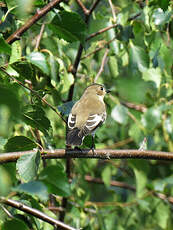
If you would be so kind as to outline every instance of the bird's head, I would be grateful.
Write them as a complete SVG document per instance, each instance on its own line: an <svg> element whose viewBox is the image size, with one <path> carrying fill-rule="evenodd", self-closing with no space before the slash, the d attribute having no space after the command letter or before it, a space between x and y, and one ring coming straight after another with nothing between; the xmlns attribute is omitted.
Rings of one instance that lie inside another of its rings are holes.
<svg viewBox="0 0 173 230"><path fill-rule="evenodd" d="M84 94L92 94L93 96L96 95L104 97L106 93L109 93L110 91L105 89L105 88L104 86L100 84L95 83L89 86L85 89Z"/></svg>

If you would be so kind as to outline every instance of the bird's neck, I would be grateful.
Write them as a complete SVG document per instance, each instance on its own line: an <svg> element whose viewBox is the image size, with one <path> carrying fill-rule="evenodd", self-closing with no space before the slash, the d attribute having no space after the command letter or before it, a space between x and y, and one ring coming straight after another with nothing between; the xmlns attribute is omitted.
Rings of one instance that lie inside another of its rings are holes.
<svg viewBox="0 0 173 230"><path fill-rule="evenodd" d="M97 97L102 103L103 101L103 96L97 95Z"/></svg>

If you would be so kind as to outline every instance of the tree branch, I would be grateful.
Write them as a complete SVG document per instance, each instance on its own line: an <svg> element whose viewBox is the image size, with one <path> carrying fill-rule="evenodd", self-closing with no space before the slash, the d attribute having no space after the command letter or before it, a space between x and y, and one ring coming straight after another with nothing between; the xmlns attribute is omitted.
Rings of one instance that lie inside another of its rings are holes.
<svg viewBox="0 0 173 230"><path fill-rule="evenodd" d="M104 47L108 45L115 40L115 38L112 39L107 42L106 42L102 45L100 45L102 46L95 49L95 50L83 56L81 59L82 60L89 57L90 56L103 49L104 48L106 48Z"/></svg>
<svg viewBox="0 0 173 230"><path fill-rule="evenodd" d="M38 50L42 36L44 31L45 26L44 22L41 26L40 32L38 36L37 37L36 43L35 50Z"/></svg>
<svg viewBox="0 0 173 230"><path fill-rule="evenodd" d="M53 8L58 4L63 1L61 0L53 0L46 5L46 6L39 10L38 10L36 14L27 21L24 25L14 32L11 36L7 38L6 42L10 44L17 40L19 40L22 34L26 31L35 23L41 18L45 15Z"/></svg>
<svg viewBox="0 0 173 230"><path fill-rule="evenodd" d="M87 41L98 35L100 35L100 34L105 32L109 30L118 26L118 24L114 24L114 25L109 26L98 31L89 35L86 39L86 41Z"/></svg>
<svg viewBox="0 0 173 230"><path fill-rule="evenodd" d="M83 48L82 44L80 44L78 49L76 57L73 65L72 69L71 73L72 72L74 78L74 82L71 86L69 90L68 98L67 101L71 101L73 99L74 85L75 87L76 76L77 70L81 59ZM89 20L90 17L93 11L96 7L98 4L100 0L96 0L91 7L88 14L85 14L85 23L88 24Z"/></svg>
<svg viewBox="0 0 173 230"><path fill-rule="evenodd" d="M105 66L107 60L107 56L109 52L109 49L107 48L103 57L101 65L99 70L94 80L94 83L96 83L99 77L104 70L104 66Z"/></svg>
<svg viewBox="0 0 173 230"><path fill-rule="evenodd" d="M42 153L42 158L47 159L55 159L66 158L64 159L73 158L87 158L108 159L136 159L157 160L164 160L173 161L173 152L154 151L148 150L125 150L101 149L95 150L95 154L93 154L92 150L88 149L76 150L71 150L65 149L67 150L61 149L57 149L53 150L43 150ZM37 149L32 150L17 152L1 153L0 156L0 163L14 162L22 156L22 155L29 154L37 152Z"/></svg>
<svg viewBox="0 0 173 230"><path fill-rule="evenodd" d="M112 180L110 183L111 186L114 186L126 189L133 191L136 191L136 188L130 185L123 182ZM85 178L86 181L89 182L100 184L104 184L103 180L99 178L94 178L89 175L86 175Z"/></svg>
<svg viewBox="0 0 173 230"><path fill-rule="evenodd" d="M111 182L110 180L110 185L113 186L122 188L130 190L134 192L136 192L136 188L135 187L123 182L112 180ZM150 194L155 196L165 201L167 201L172 204L173 204L173 197L169 197L162 193L159 193L154 191L150 191ZM104 184L103 180L100 178L94 178L89 175L86 175L85 178L85 180L92 183L103 184Z"/></svg>
<svg viewBox="0 0 173 230"><path fill-rule="evenodd" d="M59 221L47 215L36 209L30 207L22 203L11 199L7 199L2 197L0 197L0 202L12 207L13 207L26 213L31 214L31 215L36 217L54 226L59 227L60 227L65 230L78 230L74 228Z"/></svg>
<svg viewBox="0 0 173 230"><path fill-rule="evenodd" d="M84 4L80 1L82 0L76 0L76 1L83 11L84 14L87 15L91 12L84 6Z"/></svg>
<svg viewBox="0 0 173 230"><path fill-rule="evenodd" d="M114 23L116 22L116 17L114 7L113 5L112 0L108 0L109 2L110 7L111 7L113 19Z"/></svg>

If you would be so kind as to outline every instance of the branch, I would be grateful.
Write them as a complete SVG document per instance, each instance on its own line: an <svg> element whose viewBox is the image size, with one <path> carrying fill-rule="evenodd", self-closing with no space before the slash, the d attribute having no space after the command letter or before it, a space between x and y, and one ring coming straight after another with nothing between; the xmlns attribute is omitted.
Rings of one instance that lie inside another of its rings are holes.
<svg viewBox="0 0 173 230"><path fill-rule="evenodd" d="M109 30L118 26L118 24L114 24L114 25L109 26L98 31L94 33L93 33L86 38L86 42L87 41L98 35L100 35L100 34L105 32Z"/></svg>
<svg viewBox="0 0 173 230"><path fill-rule="evenodd" d="M115 143L108 146L106 147L109 149L115 148L116 149L123 146L128 144L134 141L133 140L130 136L128 139L127 137L127 139L116 142Z"/></svg>
<svg viewBox="0 0 173 230"><path fill-rule="evenodd" d="M114 186L127 189L132 191L136 191L136 188L130 185L123 182L112 180L110 183L111 186ZM99 178L94 178L88 175L86 175L85 178L86 181L100 184L104 184L103 180Z"/></svg>
<svg viewBox="0 0 173 230"><path fill-rule="evenodd" d="M22 34L26 31L35 23L41 18L45 15L53 8L58 4L63 1L61 0L53 0L46 5L46 6L39 10L38 10L36 14L27 21L24 25L14 32L11 36L7 38L6 42L10 44L17 40L19 40Z"/></svg>
<svg viewBox="0 0 173 230"><path fill-rule="evenodd" d="M35 50L38 50L42 36L44 31L45 26L44 22L41 27L40 32L37 38L36 43Z"/></svg>
<svg viewBox="0 0 173 230"><path fill-rule="evenodd" d="M104 66L105 66L107 60L107 56L109 52L109 49L107 48L103 57L101 65L99 70L94 80L94 83L96 83L99 77L104 70Z"/></svg>
<svg viewBox="0 0 173 230"><path fill-rule="evenodd" d="M100 45L102 46L95 49L95 50L83 56L81 59L82 60L89 57L90 56L94 54L102 49L106 46L108 45L115 40L115 36L114 38L110 40L107 42L106 42L102 45Z"/></svg>
<svg viewBox="0 0 173 230"><path fill-rule="evenodd" d="M80 44L78 50L73 66L72 69L71 73L72 72L74 78L74 82L71 86L69 90L68 98L67 101L71 101L73 99L73 95L75 83L77 70L81 59L83 48L82 44ZM89 20L90 17L92 13L98 4L100 0L96 0L91 7L88 14L86 15L85 13L85 23L88 24Z"/></svg>
<svg viewBox="0 0 173 230"><path fill-rule="evenodd" d="M133 16L128 18L128 20L129 22L136 19L138 17L143 13L141 12L138 13Z"/></svg>
<svg viewBox="0 0 173 230"><path fill-rule="evenodd" d="M83 12L85 15L89 15L90 12L84 5L80 0L76 0L76 1L83 11Z"/></svg>
<svg viewBox="0 0 173 230"><path fill-rule="evenodd" d="M47 215L36 209L35 209L23 204L23 203L10 199L5 199L7 198L0 197L0 202L1 202L7 205L15 208L38 218L54 226L59 227L60 227L65 230L78 230L74 228L59 221Z"/></svg>
<svg viewBox="0 0 173 230"><path fill-rule="evenodd" d="M110 183L111 187L112 186L118 187L130 190L134 192L136 192L136 188L135 187L123 182L112 180ZM150 194L156 196L161 199L165 201L167 201L172 204L173 204L173 197L169 197L162 193L159 193L154 191L150 191ZM94 183L103 184L104 184L104 181L102 179L98 178L94 178L88 175L86 175L85 178L86 181Z"/></svg>
<svg viewBox="0 0 173 230"><path fill-rule="evenodd" d="M56 108L55 108L50 104L43 98L39 95L37 91L34 90L29 87L28 87L14 77L12 76L2 68L0 68L0 70L4 72L9 78L16 82L20 85L32 92L33 94L48 106L64 121L66 124L66 121L62 116L61 114L57 112Z"/></svg>
<svg viewBox="0 0 173 230"><path fill-rule="evenodd" d="M86 158L107 159L136 159L157 160L166 160L173 161L173 152L154 151L148 150L129 150L125 150L101 149L95 150L94 149L95 153L94 155L91 149L72 150L66 149L67 150L61 149L57 149L53 150L43 150L42 153L42 158L45 159L59 159L66 158L64 159L75 158ZM14 162L22 156L22 155L29 154L37 152L37 149L32 150L17 152L1 153L0 156L0 163Z"/></svg>
<svg viewBox="0 0 173 230"><path fill-rule="evenodd" d="M120 103L125 106L129 108L133 109L137 111L144 112L142 113L146 112L147 109L145 105L141 104L135 104L130 102L122 101L120 99Z"/></svg>
<svg viewBox="0 0 173 230"><path fill-rule="evenodd" d="M94 11L98 4L100 0L96 0L91 7L89 11L90 16L91 15L93 11Z"/></svg>
<svg viewBox="0 0 173 230"><path fill-rule="evenodd" d="M112 1L113 0L108 0L109 2L110 7L111 7L113 18L114 24L116 21L116 17L114 7Z"/></svg>

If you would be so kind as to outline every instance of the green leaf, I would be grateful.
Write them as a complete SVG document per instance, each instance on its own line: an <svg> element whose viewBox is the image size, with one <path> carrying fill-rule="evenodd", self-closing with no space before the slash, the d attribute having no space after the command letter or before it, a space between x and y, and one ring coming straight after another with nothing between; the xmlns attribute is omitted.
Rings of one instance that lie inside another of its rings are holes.
<svg viewBox="0 0 173 230"><path fill-rule="evenodd" d="M7 152L20 151L32 150L34 148L38 146L33 141L28 138L24 136L16 136L11 138L10 138L6 144L5 147L5 149Z"/></svg>
<svg viewBox="0 0 173 230"><path fill-rule="evenodd" d="M133 69L134 67L134 69L138 68L138 70L142 72L147 70L147 69L149 66L149 57L146 51L145 49L144 51L144 48L134 45L131 41L130 43L129 56L131 69Z"/></svg>
<svg viewBox="0 0 173 230"><path fill-rule="evenodd" d="M6 54L10 55L11 53L11 46L7 43L6 42L0 33L0 53Z"/></svg>
<svg viewBox="0 0 173 230"><path fill-rule="evenodd" d="M61 76L62 80L61 81L63 85L62 91L60 92L64 93L68 91L70 87L74 82L74 78L72 74L67 72L64 72L63 76Z"/></svg>
<svg viewBox="0 0 173 230"><path fill-rule="evenodd" d="M159 107L155 108L156 107L148 109L143 115L142 118L142 120L141 120L144 126L144 127L148 129L148 131L152 131L157 125L161 123L161 109Z"/></svg>
<svg viewBox="0 0 173 230"><path fill-rule="evenodd" d="M33 196L37 196L40 200L47 201L48 199L48 194L46 186L41 182L39 181L29 181L31 182L21 184L14 188L13 190L18 192L21 193L25 193Z"/></svg>
<svg viewBox="0 0 173 230"><path fill-rule="evenodd" d="M149 5L156 7L154 8L158 8L158 7L164 10L167 10L169 5L170 3L171 5L171 0L153 0L155 1L151 1L150 0Z"/></svg>
<svg viewBox="0 0 173 230"><path fill-rule="evenodd" d="M118 40L127 42L130 40L128 39L133 39L134 37L133 31L133 27L131 26L124 26L124 27L120 25L118 25L115 29L115 30L117 34L116 39L118 39Z"/></svg>
<svg viewBox="0 0 173 230"><path fill-rule="evenodd" d="M7 170L4 170L6 169L2 166L0 166L0 186L1 184L0 189L0 196L3 196L8 195L9 191L10 191L12 182L11 179L10 175Z"/></svg>
<svg viewBox="0 0 173 230"><path fill-rule="evenodd" d="M13 91L13 88L8 88L5 86L0 84L0 104L8 106L10 110L12 115L19 116L20 114L20 104L19 99L14 89Z"/></svg>
<svg viewBox="0 0 173 230"><path fill-rule="evenodd" d="M167 226L170 214L169 206L166 204L162 202L164 201L160 201L160 203L159 201L156 207L156 212L154 216L154 217L156 220L158 225L163 229L167 229Z"/></svg>
<svg viewBox="0 0 173 230"><path fill-rule="evenodd" d="M133 168L136 179L136 194L138 198L142 197L146 192L146 188L145 190L147 183L147 176L148 166L147 164L143 162L139 162L139 160L132 160L131 159L130 164L132 167Z"/></svg>
<svg viewBox="0 0 173 230"><path fill-rule="evenodd" d="M123 125L127 124L128 120L128 109L124 106L120 104L118 105L116 105L112 111L111 115L114 120L121 124L125 124Z"/></svg>
<svg viewBox="0 0 173 230"><path fill-rule="evenodd" d="M173 121L173 114L170 118L169 116L165 121L164 119L164 125L165 129L167 132L168 133L171 135L173 135L173 125L172 127Z"/></svg>
<svg viewBox="0 0 173 230"><path fill-rule="evenodd" d="M161 87L160 86L161 81L162 77L162 74L160 68L152 68L148 69L142 73L142 76L145 81L153 81L156 85L157 88Z"/></svg>
<svg viewBox="0 0 173 230"><path fill-rule="evenodd" d="M140 126L138 125L140 124L133 123L130 127L129 131L128 129L129 136L133 138L133 139L138 145L139 148L139 144L142 140L143 142L144 136L144 135L142 131Z"/></svg>
<svg viewBox="0 0 173 230"><path fill-rule="evenodd" d="M153 68L157 68L159 65L159 60L158 62L159 57L159 53L161 45L158 49L157 47L157 51L156 49L153 59L152 57Z"/></svg>
<svg viewBox="0 0 173 230"><path fill-rule="evenodd" d="M68 180L64 171L64 169L60 163L59 162L55 165L52 165L47 167L41 172L40 176L40 180L42 180L48 188L48 189L50 193L54 193L61 196L69 196L70 194L70 187L68 181Z"/></svg>
<svg viewBox="0 0 173 230"><path fill-rule="evenodd" d="M45 116L45 113L41 107L37 106L33 106L33 110L28 112L26 112L23 114L23 118L24 122L34 128L36 128L43 132L46 135L48 135L48 132L51 126L50 123L49 119Z"/></svg>
<svg viewBox="0 0 173 230"><path fill-rule="evenodd" d="M64 115L68 116L72 108L76 101L69 101L71 102L67 102L59 106L58 107L59 112L60 111L62 115Z"/></svg>
<svg viewBox="0 0 173 230"><path fill-rule="evenodd" d="M44 73L48 75L49 75L49 71L50 73L46 58L44 54L39 52L33 52L31 53L26 57L29 62L36 66Z"/></svg>
<svg viewBox="0 0 173 230"><path fill-rule="evenodd" d="M53 55L50 55L48 61L49 59L50 69L51 81L52 85L56 87L56 84L60 81L59 76L59 63L58 63Z"/></svg>
<svg viewBox="0 0 173 230"><path fill-rule="evenodd" d="M173 183L173 177L171 176L169 177L163 179L165 180L161 179L158 179L154 181L153 186L154 184L154 189L155 191L164 192L164 190L167 185L171 185L172 187Z"/></svg>
<svg viewBox="0 0 173 230"><path fill-rule="evenodd" d="M19 74L23 81L25 81L27 79L31 80L34 86L36 83L34 73L32 66L32 64L26 61L19 61L17 62L16 62L11 65L13 69L15 69Z"/></svg>
<svg viewBox="0 0 173 230"><path fill-rule="evenodd" d="M164 12L163 10L159 8L160 9L157 9L155 10L153 15L154 21L155 24L158 25L164 25L170 21L172 15L172 11L169 12L169 11Z"/></svg>
<svg viewBox="0 0 173 230"><path fill-rule="evenodd" d="M22 181L28 182L29 181L34 179L37 175L37 173L40 161L40 152L38 151L39 152L24 155L20 157L17 161L16 167L20 177Z"/></svg>
<svg viewBox="0 0 173 230"><path fill-rule="evenodd" d="M110 185L111 178L112 172L112 171L110 167L110 166L106 167L105 167L102 172L102 178L104 182L104 183L108 188Z"/></svg>
<svg viewBox="0 0 173 230"><path fill-rule="evenodd" d="M58 15L56 15L49 26L49 27L54 33L56 35L61 39L61 38L69 42L81 41L81 43L83 43L85 42L86 32L86 25L82 18L81 18L79 14L75 13L76 12L61 11Z"/></svg>
<svg viewBox="0 0 173 230"><path fill-rule="evenodd" d="M22 53L21 46L19 41L16 41L12 43L12 47L10 59L9 63L11 64L19 60L20 60Z"/></svg>
<svg viewBox="0 0 173 230"><path fill-rule="evenodd" d="M8 220L6 220L3 224L1 230L9 230L11 229L16 230L20 230L18 229L23 230L29 230L29 228L25 223L25 222L19 219L15 218Z"/></svg>
<svg viewBox="0 0 173 230"><path fill-rule="evenodd" d="M45 4L44 0L36 0L33 2L34 6L38 7L42 7L46 5Z"/></svg>

